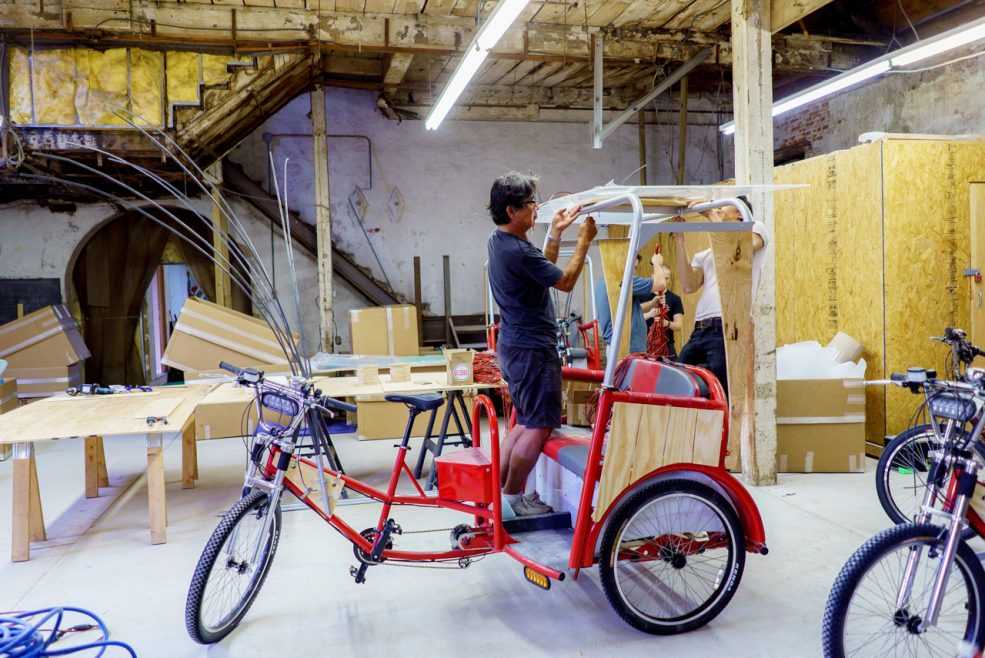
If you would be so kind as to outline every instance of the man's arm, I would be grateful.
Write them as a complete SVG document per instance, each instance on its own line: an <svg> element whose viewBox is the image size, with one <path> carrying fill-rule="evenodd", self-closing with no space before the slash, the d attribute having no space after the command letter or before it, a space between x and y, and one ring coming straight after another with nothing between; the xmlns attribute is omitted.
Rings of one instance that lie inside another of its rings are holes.
<svg viewBox="0 0 985 658"><path fill-rule="evenodd" d="M673 331L681 331L683 328L683 314L679 313L675 313L672 319L667 319L665 326Z"/></svg>
<svg viewBox="0 0 985 658"><path fill-rule="evenodd" d="M703 274L702 270L693 268L690 262L690 258L687 252L684 233L675 233L676 255L676 262L678 273L678 278L681 283L682 290L686 293L695 293L703 284Z"/></svg>
<svg viewBox="0 0 985 658"><path fill-rule="evenodd" d="M575 286L580 276L589 247L597 232L597 228L593 218L588 217L580 227L578 234L578 241L573 254L567 263L560 278L553 287L564 292L570 292ZM553 256L557 257L557 248L555 247Z"/></svg>

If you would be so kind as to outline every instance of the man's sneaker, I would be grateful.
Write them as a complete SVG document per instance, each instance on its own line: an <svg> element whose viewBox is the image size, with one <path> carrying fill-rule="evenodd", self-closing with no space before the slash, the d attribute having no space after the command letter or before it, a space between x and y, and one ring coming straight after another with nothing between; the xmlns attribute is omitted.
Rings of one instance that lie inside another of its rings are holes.
<svg viewBox="0 0 985 658"><path fill-rule="evenodd" d="M522 497L525 498L530 502L542 505L546 505L546 503L540 498L538 493L535 491L528 494L522 494Z"/></svg>
<svg viewBox="0 0 985 658"><path fill-rule="evenodd" d="M510 504L517 517L547 514L553 512L551 507L538 500L534 500L524 494Z"/></svg>

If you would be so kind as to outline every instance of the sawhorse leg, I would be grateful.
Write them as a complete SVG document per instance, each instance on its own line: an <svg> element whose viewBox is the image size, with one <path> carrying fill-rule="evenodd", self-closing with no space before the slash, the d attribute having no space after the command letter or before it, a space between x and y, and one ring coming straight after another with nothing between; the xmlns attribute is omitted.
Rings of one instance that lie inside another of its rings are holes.
<svg viewBox="0 0 985 658"><path fill-rule="evenodd" d="M30 560L30 541L44 541L46 536L37 475L34 445L30 442L14 443L12 490L12 524L11 557L13 563Z"/></svg>
<svg viewBox="0 0 985 658"><path fill-rule="evenodd" d="M149 521L151 540L152 545L166 543L166 528L167 524L166 501L162 436L158 434L148 434L146 439L147 449L147 477L149 512Z"/></svg>
<svg viewBox="0 0 985 658"><path fill-rule="evenodd" d="M105 460L104 446L102 437L93 435L85 437L85 498L96 498L99 494L99 487L108 487L109 483Z"/></svg>
<svg viewBox="0 0 985 658"><path fill-rule="evenodd" d="M426 440L422 450L422 458L425 453L425 449L431 450L435 458L441 455L448 436L448 427L450 419L454 419L457 430L457 435L461 439L458 445L470 448L472 444L470 434L466 434L456 408L456 403L465 413L465 423L471 434L471 425L465 405L462 390L453 390L448 392L448 404L443 419L436 445ZM436 485L436 468L432 467L424 490L431 490Z"/></svg>
<svg viewBox="0 0 985 658"><path fill-rule="evenodd" d="M186 422L181 431L182 439L182 489L191 489L195 487L195 482L198 478L197 447L195 428L194 414Z"/></svg>
<svg viewBox="0 0 985 658"><path fill-rule="evenodd" d="M434 423L438 408L436 408L431 411L426 428L425 433L417 463L413 473L414 479L420 479L427 453L429 450L433 452L435 444L431 440Z"/></svg>

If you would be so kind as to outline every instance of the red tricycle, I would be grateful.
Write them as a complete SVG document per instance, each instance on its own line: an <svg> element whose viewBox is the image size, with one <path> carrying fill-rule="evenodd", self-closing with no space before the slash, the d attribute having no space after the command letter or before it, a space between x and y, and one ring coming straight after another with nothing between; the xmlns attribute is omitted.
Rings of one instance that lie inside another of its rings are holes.
<svg viewBox="0 0 985 658"><path fill-rule="evenodd" d="M591 429L561 427L546 443L540 469L541 495L574 501L571 512L504 520L501 512L499 426L491 399L480 394L473 405L471 445L434 457L438 490L426 493L406 463L414 418L444 404L440 394L387 395L388 401L406 403L410 415L385 492L341 472L328 436L326 417L353 406L320 394L310 379L296 377L281 383L265 378L263 372L222 364L241 384L254 387L261 420L252 441L242 498L225 514L209 540L195 570L186 605L186 628L194 641L213 644L229 634L243 618L267 577L281 534L281 495L286 489L352 543L357 564L350 571L356 583L365 582L369 568L386 563L444 563L466 569L479 556L502 552L522 564L526 580L544 589L598 563L603 592L618 615L637 629L654 634L681 633L704 625L724 610L741 581L746 552L767 554L763 521L749 493L724 469L728 434L728 405L718 380L707 370L640 356L627 357L617 369L618 344L631 285L624 279L606 371L564 368L565 379L598 384L597 413ZM404 504L460 511L464 518L434 550L402 550L397 511ZM383 505L375 526L359 532L336 514L335 501L342 493L362 495ZM638 247L644 215L637 195L616 195L584 209L585 213L628 202L633 208L630 261ZM566 541L562 560L544 558L542 549L549 534L552 547ZM404 473L414 489L409 495L396 492ZM312 457L299 456L300 445L311 445ZM730 199L705 204L714 207L742 202ZM632 262L627 262L625 278L632 275Z"/></svg>

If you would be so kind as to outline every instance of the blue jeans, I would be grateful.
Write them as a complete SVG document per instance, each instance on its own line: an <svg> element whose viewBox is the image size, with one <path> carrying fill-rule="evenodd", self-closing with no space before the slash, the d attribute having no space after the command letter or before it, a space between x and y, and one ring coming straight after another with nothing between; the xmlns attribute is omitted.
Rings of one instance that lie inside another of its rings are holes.
<svg viewBox="0 0 985 658"><path fill-rule="evenodd" d="M696 328L687 343L682 349L678 360L683 363L706 368L712 372L719 380L727 398L728 392L728 384L725 347L723 333L721 326L713 326L702 328Z"/></svg>

